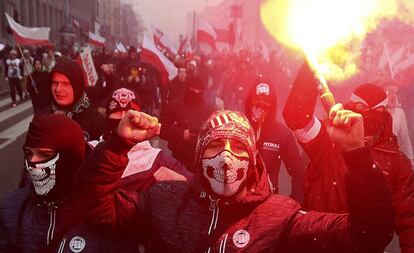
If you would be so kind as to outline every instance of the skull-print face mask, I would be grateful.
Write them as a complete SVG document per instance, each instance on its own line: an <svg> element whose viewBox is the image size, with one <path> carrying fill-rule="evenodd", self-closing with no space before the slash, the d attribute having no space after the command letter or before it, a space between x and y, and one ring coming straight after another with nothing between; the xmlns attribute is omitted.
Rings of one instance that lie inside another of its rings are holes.
<svg viewBox="0 0 414 253"><path fill-rule="evenodd" d="M257 123L263 121L265 117L265 114L266 112L264 108L256 106L253 106L251 109L252 120Z"/></svg>
<svg viewBox="0 0 414 253"><path fill-rule="evenodd" d="M26 168L29 174L31 179L37 195L45 195L50 192L56 183L56 164L59 158L59 153L56 156L46 161L36 162L28 162L26 159Z"/></svg>
<svg viewBox="0 0 414 253"><path fill-rule="evenodd" d="M240 157L231 153L231 152L227 150L223 150L223 151L211 158L203 158L201 162L202 162L203 174L210 184L212 190L217 194L221 196L232 196L240 190L241 186L246 180L248 172L249 164L249 158L244 157Z"/></svg>

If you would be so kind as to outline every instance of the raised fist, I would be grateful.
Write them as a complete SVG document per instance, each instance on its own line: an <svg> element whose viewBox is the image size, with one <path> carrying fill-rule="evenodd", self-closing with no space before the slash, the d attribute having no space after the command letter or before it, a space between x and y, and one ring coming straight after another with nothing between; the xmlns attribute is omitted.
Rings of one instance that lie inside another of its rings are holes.
<svg viewBox="0 0 414 253"><path fill-rule="evenodd" d="M119 124L117 132L120 136L126 140L133 141L131 142L137 143L146 140L148 140L158 135L159 135L160 131L161 125L156 117L153 117L142 112L135 111L129 110L121 120Z"/></svg>
<svg viewBox="0 0 414 253"><path fill-rule="evenodd" d="M362 115L349 110L345 110L341 104L335 104L331 109L329 115L329 123L327 129L329 135L332 141L342 147L343 151L349 151L363 147L364 147L364 130L363 119Z"/></svg>

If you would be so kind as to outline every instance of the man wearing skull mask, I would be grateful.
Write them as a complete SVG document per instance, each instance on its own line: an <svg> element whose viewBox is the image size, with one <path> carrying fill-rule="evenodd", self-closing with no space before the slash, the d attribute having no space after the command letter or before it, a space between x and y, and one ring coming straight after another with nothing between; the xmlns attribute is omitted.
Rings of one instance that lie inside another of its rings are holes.
<svg viewBox="0 0 414 253"><path fill-rule="evenodd" d="M273 189L273 193L278 193L279 189L278 185L281 162L283 162L287 172L291 177L291 193L290 197L301 203L303 201L304 173L304 164L301 157L296 143L292 133L288 128L276 119L277 103L276 90L272 83L260 76L253 84L246 99L245 106L246 115L252 125L256 135L257 141L257 148L266 166Z"/></svg>
<svg viewBox="0 0 414 253"><path fill-rule="evenodd" d="M315 106L319 91L317 90L318 82L313 78L313 74L308 65L304 64L299 72L283 112L286 123L293 131L311 160L306 172L304 209L328 212L343 213L349 211L349 202L346 197L346 174L349 169L342 157L340 147L334 145L327 132L325 122L320 121L313 116ZM395 230L399 237L402 253L410 253L414 251L414 176L409 159L400 151L395 136L392 131L392 119L390 114L386 111L387 97L384 89L376 85L367 83L359 86L354 91L349 102L344 107L361 114L364 122L364 138L367 145L372 147L372 156L385 178L392 197L395 215Z"/></svg>
<svg viewBox="0 0 414 253"><path fill-rule="evenodd" d="M30 124L26 140L23 147L25 155L25 164L32 183L30 187L21 188L7 195L0 203L0 252L46 252L46 247L53 247L54 252L136 252L134 244L109 232L108 230L91 226L74 213L74 203L69 196L74 189L81 165L85 158L85 145L81 127L74 121L61 115L48 114L37 118Z"/></svg>
<svg viewBox="0 0 414 253"><path fill-rule="evenodd" d="M260 157L257 153L254 132L246 117L239 112L227 111L219 111L212 114L202 126L195 151L197 175L189 182L164 182L157 184L145 192L116 191L115 188L128 162L127 155L129 149L138 142L147 140L159 134L161 126L156 118L139 112L129 111L121 121L116 134L111 135L106 142L95 150L84 165L83 173L77 186L79 206L86 208L85 213L99 223L110 225L116 230L128 233L146 234L153 242L148 252L331 252L345 248L354 252L380 252L389 240L392 227L391 202L381 174L374 166L369 154L369 147L364 147L362 117L358 114L335 107L331 112L330 119L334 125L331 129L331 136L344 150L344 157L350 168L347 184L347 191L351 206L349 214L333 214L301 211L299 205L288 197L272 194L267 178L266 170Z"/></svg>

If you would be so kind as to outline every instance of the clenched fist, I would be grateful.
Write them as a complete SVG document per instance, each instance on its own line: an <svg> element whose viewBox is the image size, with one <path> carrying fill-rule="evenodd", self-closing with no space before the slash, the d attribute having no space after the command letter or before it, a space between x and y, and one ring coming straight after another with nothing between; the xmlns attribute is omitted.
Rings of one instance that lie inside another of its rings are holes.
<svg viewBox="0 0 414 253"><path fill-rule="evenodd" d="M142 112L135 111L129 110L121 120L119 124L117 132L121 137L134 143L137 143L146 140L148 140L158 135L159 135L160 131L161 125L156 117L153 117Z"/></svg>
<svg viewBox="0 0 414 253"><path fill-rule="evenodd" d="M364 130L363 119L362 115L349 110L345 110L341 104L335 104L331 109L329 116L329 120L330 124L328 124L327 130L330 137L333 142L341 146L344 151L349 151L364 147Z"/></svg>

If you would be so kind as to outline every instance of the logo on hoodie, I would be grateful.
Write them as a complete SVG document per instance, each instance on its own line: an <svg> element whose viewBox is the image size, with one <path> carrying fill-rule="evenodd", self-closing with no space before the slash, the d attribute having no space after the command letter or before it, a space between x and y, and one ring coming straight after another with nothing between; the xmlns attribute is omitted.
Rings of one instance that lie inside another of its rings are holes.
<svg viewBox="0 0 414 253"><path fill-rule="evenodd" d="M280 144L276 143L266 142L264 142L262 148L263 150L267 150L279 152L280 148Z"/></svg>
<svg viewBox="0 0 414 253"><path fill-rule="evenodd" d="M85 239L79 236L74 236L69 243L70 250L73 252L78 253L82 251L85 247L86 246L86 242Z"/></svg>
<svg viewBox="0 0 414 253"><path fill-rule="evenodd" d="M260 83L256 88L256 95L265 95L269 96L270 94L270 88L268 84L264 83Z"/></svg>
<svg viewBox="0 0 414 253"><path fill-rule="evenodd" d="M235 232L233 236L233 242L236 247L240 248L244 248L248 243L250 239L250 234L245 230L239 230Z"/></svg>

